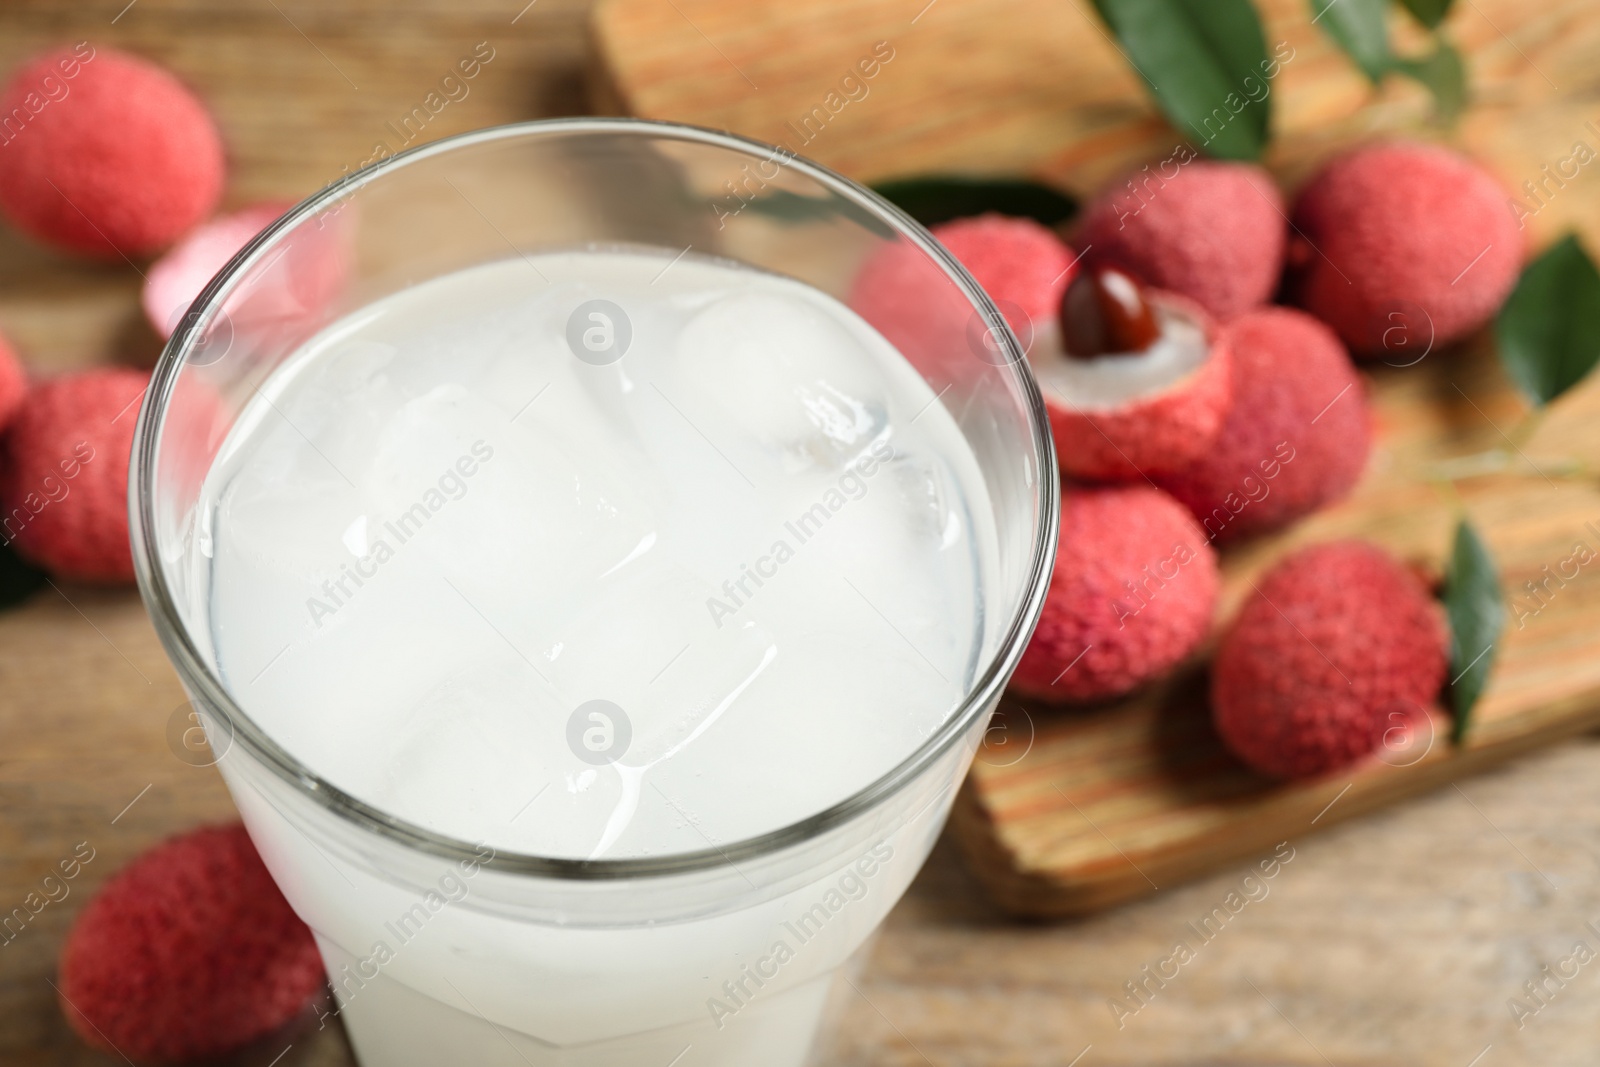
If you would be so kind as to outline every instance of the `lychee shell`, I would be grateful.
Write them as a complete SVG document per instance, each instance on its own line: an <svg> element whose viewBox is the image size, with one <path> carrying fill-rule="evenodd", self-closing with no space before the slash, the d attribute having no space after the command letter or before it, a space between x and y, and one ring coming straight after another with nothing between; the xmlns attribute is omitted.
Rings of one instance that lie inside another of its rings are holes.
<svg viewBox="0 0 1600 1067"><path fill-rule="evenodd" d="M81 913L62 948L58 984L67 1022L90 1044L119 1059L124 1055L140 1062L180 1062L220 1056L284 1027L309 1004L325 984L324 968L311 934L275 886L242 825L201 828L168 840L142 855L108 881Z"/></svg>
<svg viewBox="0 0 1600 1067"><path fill-rule="evenodd" d="M30 114L30 118L0 150L0 209L20 231L62 250L110 260L148 255L170 244L212 212L221 197L225 168L223 146L214 120L193 93L166 70L139 57L101 46L86 60L70 50L52 51L23 64L0 91L0 115ZM77 63L75 76L66 78L61 63Z"/></svg>
<svg viewBox="0 0 1600 1067"><path fill-rule="evenodd" d="M30 393L5 434L4 462L0 464L0 495L5 533L22 555L61 578L93 582L131 581L134 575L129 536L127 493L131 447L140 401L149 379L144 372L119 368L102 368L60 377L40 384Z"/></svg>
<svg viewBox="0 0 1600 1067"><path fill-rule="evenodd" d="M1233 397L1233 360L1229 343L1210 316L1197 305L1173 294L1150 291L1150 299L1185 308L1191 317L1204 323L1209 351L1205 362L1186 378L1164 390L1116 408L1077 408L1057 389L1041 383L1061 471L1089 480L1130 481L1180 469L1211 450L1220 434Z"/></svg>
<svg viewBox="0 0 1600 1067"><path fill-rule="evenodd" d="M1269 174L1258 166L1236 162L1196 160L1181 164L1163 164L1132 172L1107 186L1087 207L1075 240L1089 266L1119 266L1154 287L1187 295L1222 320L1268 301L1277 288L1285 256L1287 225L1282 196Z"/></svg>
<svg viewBox="0 0 1600 1067"><path fill-rule="evenodd" d="M1095 488L1067 488L1064 498L1057 556L1042 617L1013 677L1014 692L1040 700L1084 702L1119 697L1167 673L1197 647L1209 627L1219 583L1216 555L1192 517L1167 495L1144 484Z"/></svg>
<svg viewBox="0 0 1600 1067"><path fill-rule="evenodd" d="M867 259L853 283L847 303L900 350L903 355L926 376L938 381L965 380L991 370L1002 354L986 349L988 324L916 246L902 241L882 246ZM931 231L999 307L1025 348L1042 325L1053 321L1061 297L1075 272L1075 254L1053 231L1032 220L991 214L937 225Z"/></svg>
<svg viewBox="0 0 1600 1067"><path fill-rule="evenodd" d="M1231 352L1233 371L1233 403L1213 446L1191 463L1154 479L1187 506L1203 525L1210 538L1222 542L1278 528L1345 496L1359 479L1369 453L1372 430L1365 385L1338 339L1318 320L1293 309L1270 307L1249 311L1228 323L1221 333Z"/></svg>
<svg viewBox="0 0 1600 1067"><path fill-rule="evenodd" d="M1307 184L1296 201L1292 218L1297 231L1289 290L1294 302L1330 325L1357 356L1383 356L1394 349L1395 329L1403 331L1408 363L1430 343L1434 349L1464 337L1490 320L1515 286L1526 243L1499 181L1474 162L1443 147L1397 141L1361 147L1332 161Z"/></svg>
<svg viewBox="0 0 1600 1067"><path fill-rule="evenodd" d="M1321 774L1353 762L1374 751L1388 729L1434 703L1445 678L1449 637L1439 608L1417 577L1377 546L1362 541L1339 541L1312 546L1287 557L1262 578L1222 641L1212 667L1213 722L1228 747L1255 770L1278 778Z"/></svg>

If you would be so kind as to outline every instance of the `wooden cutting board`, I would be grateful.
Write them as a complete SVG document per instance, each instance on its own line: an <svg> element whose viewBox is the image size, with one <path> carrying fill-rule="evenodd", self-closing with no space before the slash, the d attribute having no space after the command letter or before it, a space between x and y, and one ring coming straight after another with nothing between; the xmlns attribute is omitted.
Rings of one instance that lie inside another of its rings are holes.
<svg viewBox="0 0 1600 1067"><path fill-rule="evenodd" d="M1225 752L1208 723L1203 654L1162 688L1116 706L1085 713L1005 701L960 796L952 823L980 878L1002 905L1021 914L1051 916L1088 912L1156 890L1600 724L1600 564L1592 564L1536 602L1524 590L1572 557L1578 542L1600 554L1600 483L1571 473L1576 462L1600 466L1600 382L1563 397L1507 468L1458 480L1455 491L1441 486L1441 464L1506 446L1505 432L1525 413L1484 337L1406 369L1368 373L1381 434L1366 477L1351 499L1282 535L1225 552L1219 622L1230 618L1252 578L1292 546L1339 536L1365 536L1438 571L1463 509L1490 542L1512 602L1537 611L1511 623L1466 743L1452 745L1448 717L1437 711L1433 737L1325 779L1284 785L1258 778ZM595 94L615 111L718 127L787 145L864 181L925 172L1028 173L1082 195L1128 166L1164 154L1176 141L1083 0L827 0L801 5L767 0L601 0L593 12ZM1455 6L1447 30L1467 55L1476 101L1453 138L1498 173L1510 191L1545 180L1545 192L1521 195L1536 246L1573 227L1600 250L1600 181L1583 173L1558 187L1543 177L1581 142L1600 150L1600 69L1592 62L1600 37L1585 0L1469 0ZM1343 144L1388 132L1422 132L1429 102L1416 87L1392 81L1375 93L1311 23L1303 0L1258 0L1271 50L1281 41L1294 51L1273 88L1277 136L1266 163L1290 186ZM836 93L845 74L869 57L879 60L877 73L850 95ZM1395 24L1401 47L1416 39Z"/></svg>

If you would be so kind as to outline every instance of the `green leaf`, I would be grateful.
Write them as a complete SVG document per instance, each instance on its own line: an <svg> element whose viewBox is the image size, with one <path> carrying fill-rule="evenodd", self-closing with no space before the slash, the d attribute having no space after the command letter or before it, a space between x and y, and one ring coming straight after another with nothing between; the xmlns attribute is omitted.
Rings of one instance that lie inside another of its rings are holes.
<svg viewBox="0 0 1600 1067"><path fill-rule="evenodd" d="M833 198L813 197L797 194L787 190L777 189L754 198L740 205L739 210L748 209L757 214L781 220L798 222L825 219L838 214L839 201Z"/></svg>
<svg viewBox="0 0 1600 1067"><path fill-rule="evenodd" d="M1457 525L1452 556L1445 581L1444 602L1452 632L1450 699L1455 719L1453 736L1457 744L1461 742L1470 726L1472 710L1483 692L1497 652L1496 647L1505 619L1505 603L1494 561L1487 547L1471 524L1465 518Z"/></svg>
<svg viewBox="0 0 1600 1067"><path fill-rule="evenodd" d="M1166 117L1214 157L1229 159L1257 159L1266 145L1270 116L1270 95L1266 94L1268 62L1265 39L1260 20L1249 0L1094 0L1097 10L1120 43L1127 58L1147 84Z"/></svg>
<svg viewBox="0 0 1600 1067"><path fill-rule="evenodd" d="M1434 52L1419 59L1397 58L1393 61L1393 69L1418 82L1430 91L1434 100L1434 119L1442 125L1452 125L1467 102L1467 84L1465 64L1459 52L1445 40L1439 38Z"/></svg>
<svg viewBox="0 0 1600 1067"><path fill-rule="evenodd" d="M46 585L47 581L45 574L20 558L9 543L0 542L0 608L7 608L20 604Z"/></svg>
<svg viewBox="0 0 1600 1067"><path fill-rule="evenodd" d="M1584 378L1600 359L1600 273L1574 234L1567 235L1525 268L1516 286L1496 320L1500 359L1510 376L1535 407L1550 403Z"/></svg>
<svg viewBox="0 0 1600 1067"><path fill-rule="evenodd" d="M1047 225L1054 225L1072 218L1077 213L1078 204L1072 197L1048 186L1021 179L994 179L958 176L927 176L888 181L875 186L874 190L925 225L933 225L954 219L992 212L1034 219Z"/></svg>
<svg viewBox="0 0 1600 1067"><path fill-rule="evenodd" d="M1398 0L1425 28L1434 29L1440 25L1448 13L1453 0Z"/></svg>
<svg viewBox="0 0 1600 1067"><path fill-rule="evenodd" d="M1310 0L1313 23L1319 25L1347 55L1351 57L1369 80L1376 84L1390 68L1392 60L1386 24L1387 0Z"/></svg>
<svg viewBox="0 0 1600 1067"><path fill-rule="evenodd" d="M844 218L848 218L868 230L886 237L893 235L893 230L873 215L839 198L803 196L787 190L777 189L742 203L728 214L735 216L745 210L785 223L823 222Z"/></svg>

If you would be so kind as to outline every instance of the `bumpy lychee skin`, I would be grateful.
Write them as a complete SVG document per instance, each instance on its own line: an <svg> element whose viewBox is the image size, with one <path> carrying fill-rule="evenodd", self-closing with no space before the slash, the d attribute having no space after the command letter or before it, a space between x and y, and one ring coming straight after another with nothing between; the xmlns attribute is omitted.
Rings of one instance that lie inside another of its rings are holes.
<svg viewBox="0 0 1600 1067"><path fill-rule="evenodd" d="M1332 160L1299 194L1292 216L1298 235L1291 250L1290 294L1294 302L1329 323L1356 355L1413 360L1430 345L1435 349L1464 337L1491 319L1515 285L1524 251L1524 239L1508 206L1508 194L1494 178L1471 160L1442 147L1406 142L1387 142L1362 147Z"/></svg>
<svg viewBox="0 0 1600 1067"><path fill-rule="evenodd" d="M142 855L107 882L78 918L61 952L59 983L62 1011L83 1040L113 1056L125 1055L139 1062L185 1062L223 1055L278 1030L296 1017L323 988L325 971L313 938L276 887L241 824L203 828L168 840Z"/></svg>
<svg viewBox="0 0 1600 1067"><path fill-rule="evenodd" d="M1014 330L1025 343L1045 323L1053 319L1062 296L1074 276L1076 255L1052 230L1032 220L989 214L974 218L957 220L933 227L931 232L967 269L1007 316ZM1017 310L1028 318L1018 321Z"/></svg>
<svg viewBox="0 0 1600 1067"><path fill-rule="evenodd" d="M46 381L29 394L5 435L4 462L0 464L0 528L21 554L61 578L93 582L122 582L134 579L126 496L132 439L140 401L149 379L145 372L106 367Z"/></svg>
<svg viewBox="0 0 1600 1067"><path fill-rule="evenodd" d="M993 299L1026 349L1039 329L1053 320L1059 302L1075 271L1075 253L1050 229L1032 220L989 214L934 226L931 231ZM897 243L883 247L864 264L852 287L849 304L924 372L938 372L940 364L949 359L976 360L992 365L1000 361L1000 354L984 350L984 331L970 306L950 292L949 299L931 306L927 295L936 269L910 244Z"/></svg>
<svg viewBox="0 0 1600 1067"><path fill-rule="evenodd" d="M1209 452L1220 435L1233 397L1233 361L1230 345L1213 318L1197 304L1175 294L1152 290L1147 293L1163 319L1182 318L1197 325L1208 355L1198 367L1154 392L1142 393L1130 401L1083 400L1070 382L1087 374L1109 379L1145 356L1114 356L1092 361L1093 367L1072 359L1047 359L1042 349L1053 342L1053 336L1041 340L1030 357L1044 396L1061 471L1076 477L1096 481L1133 481L1178 470Z"/></svg>
<svg viewBox="0 0 1600 1067"><path fill-rule="evenodd" d="M1357 540L1314 545L1285 558L1260 580L1222 641L1212 668L1213 721L1226 744L1242 760L1265 775L1287 778L1313 776L1345 766L1373 752L1398 715L1410 718L1433 703L1445 680L1449 636L1440 610L1416 575L1375 545Z"/></svg>
<svg viewBox="0 0 1600 1067"><path fill-rule="evenodd" d="M213 119L193 94L168 72L140 58L106 48L79 47L40 55L18 70L0 93L0 114L30 116L0 149L0 209L19 230L57 249L103 259L148 255L170 244L214 210L222 192L225 167L222 142Z"/></svg>
<svg viewBox="0 0 1600 1067"><path fill-rule="evenodd" d="M1012 689L1022 696L1051 701L1090 702L1122 696L1163 675L1193 651L1209 628L1219 583L1216 555L1192 517L1166 494L1144 485L1066 490L1056 562L1041 619L1013 677Z"/></svg>
<svg viewBox="0 0 1600 1067"><path fill-rule="evenodd" d="M1359 479L1370 449L1372 426L1364 384L1338 339L1321 322L1293 309L1261 308L1239 316L1223 327L1222 335L1231 350L1234 378L1232 407L1212 448L1178 471L1156 475L1154 480L1189 508L1212 539L1221 542L1276 529L1346 495Z"/></svg>
<svg viewBox="0 0 1600 1067"><path fill-rule="evenodd" d="M1151 286L1188 296L1221 320L1267 302L1276 290L1284 261L1287 229L1282 196L1268 174L1258 166L1231 162L1196 160L1182 164L1168 163L1136 171L1109 185L1087 208L1076 240L1089 266L1113 265L1126 269Z"/></svg>

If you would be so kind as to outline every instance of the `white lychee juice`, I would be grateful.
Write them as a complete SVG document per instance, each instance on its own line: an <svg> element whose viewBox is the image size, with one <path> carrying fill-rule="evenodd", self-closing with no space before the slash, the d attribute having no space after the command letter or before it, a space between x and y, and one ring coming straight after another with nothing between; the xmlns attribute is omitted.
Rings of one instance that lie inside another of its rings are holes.
<svg viewBox="0 0 1600 1067"><path fill-rule="evenodd" d="M382 299L325 330L261 381L207 474L196 531L194 588L218 673L250 720L322 781L384 816L472 846L476 855L397 880L360 856L336 816L301 801L246 760L220 763L265 858L324 950L342 1018L366 1067L451 1064L787 1067L804 1062L835 975L905 889L941 825L955 773L878 820L819 838L813 858L774 874L754 860L726 862L702 884L600 880L578 906L495 868L512 853L576 861L646 859L724 849L808 819L871 785L905 760L951 716L994 651L996 530L978 464L945 404L890 344L836 300L802 283L722 261L637 248L525 255L434 278Z"/></svg>

